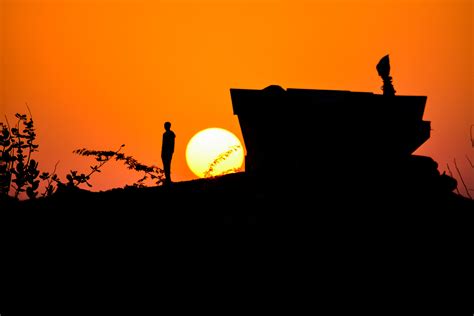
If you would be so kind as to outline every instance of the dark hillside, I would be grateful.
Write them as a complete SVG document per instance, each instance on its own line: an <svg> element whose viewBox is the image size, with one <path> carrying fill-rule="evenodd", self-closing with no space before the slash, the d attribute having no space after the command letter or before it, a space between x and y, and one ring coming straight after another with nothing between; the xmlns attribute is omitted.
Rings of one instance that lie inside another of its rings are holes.
<svg viewBox="0 0 474 316"><path fill-rule="evenodd" d="M80 306L83 293L91 294L103 302L106 293L113 298L105 304L124 311L123 305L129 302L127 315L143 315L149 306L156 307L156 297L169 301L173 311L178 306L191 306L195 312L203 303L216 308L219 302L233 301L217 313L224 314L251 301L264 306L263 312L273 311L293 315L321 307L320 313L375 315L431 314L441 311L446 315L453 315L453 307L464 308L469 300L466 290L470 286L473 212L474 202L454 193L457 183L453 178L439 172L437 163L432 158L413 155L414 150L429 138L430 123L422 119L426 96L388 96L356 92L270 88L261 90L232 90L234 110L239 117L247 151L246 172L205 179L174 183L170 187L124 188L100 192L63 188L48 198L19 202L2 202L0 216L3 246L6 297L46 305L50 314L51 300L65 301L70 306ZM57 289L47 300L43 294L45 283ZM282 142L294 145L294 150L276 150ZM288 126L300 132L296 136L287 133ZM217 293L210 295L204 289L210 285ZM68 295L82 287L87 290L75 295ZM218 282L210 284L211 275ZM183 300L183 290L189 291Z"/></svg>
<svg viewBox="0 0 474 316"><path fill-rule="evenodd" d="M270 295L283 295L290 287L295 289L285 295L285 303L309 295L302 283L310 282L322 292L320 304L376 312L373 300L392 311L423 311L462 305L467 301L463 289L468 286L468 269L473 203L441 187L445 180L441 175L419 182L401 183L402 174L374 186L372 177L362 177L347 195L313 178L300 183L278 182L278 176L265 183L244 173L238 173L215 178L174 183L172 187L128 188L99 192L77 191L61 191L49 198L12 204L8 209L2 206L1 218L3 269L4 298L12 305L8 310L19 311L31 307L21 304L25 299L34 304L35 309L62 314L57 301L87 312L92 304L134 314L142 314L156 305L156 296L163 298L171 305L180 304L180 298L173 294L187 284L194 308L206 303L199 299L202 290L198 284L207 284L221 278L221 288L247 286L247 295L258 295L259 291L248 283L260 280ZM219 301L229 299L230 292L225 291L212 296ZM298 306L277 305L289 311L306 307L302 301ZM158 294L156 289L165 287L165 294ZM273 287L275 281L286 290ZM81 296L84 291L91 297L86 299Z"/></svg>
<svg viewBox="0 0 474 316"><path fill-rule="evenodd" d="M422 234L432 229L442 229L456 232L473 214L474 202L454 193L455 180L438 172L436 163L428 157L414 157L410 163L384 171L375 167L373 173L366 170L360 174L351 173L345 180L331 170L332 179L322 169L320 177L305 178L302 174L297 182L285 182L285 178L270 174L265 180L245 173L232 174L209 179L203 179L173 183L169 188L165 186L140 188L130 187L97 192L75 189L62 189L51 197L6 204L2 207L2 221L7 230L24 231L25 235L40 235L45 231L71 234L75 231L91 229L98 234L109 232L121 234L121 230L139 233L175 228L191 230L211 229L224 230L237 227L254 230L270 229L299 232L304 226L304 231L323 230L340 230L342 234L370 231L374 233L382 233L387 230L404 228L406 233Z"/></svg>

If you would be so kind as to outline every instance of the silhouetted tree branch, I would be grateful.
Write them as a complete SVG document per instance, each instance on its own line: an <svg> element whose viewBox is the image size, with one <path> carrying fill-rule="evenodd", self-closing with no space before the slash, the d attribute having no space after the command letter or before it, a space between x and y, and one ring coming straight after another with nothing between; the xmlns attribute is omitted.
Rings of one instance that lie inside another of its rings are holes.
<svg viewBox="0 0 474 316"><path fill-rule="evenodd" d="M92 171L87 175L83 175L77 176L77 173L73 174L72 170L68 180L73 179L73 185L76 186L82 183L86 183L87 185L91 186L87 181L94 172L99 172L102 166L113 158L117 161L122 161L127 167L129 169L144 173L143 177L136 181L132 186L142 187L146 186L145 181L149 179L154 181L155 185L162 185L164 182L164 173L162 169L156 166L148 166L139 162L132 156L128 156L120 152L125 145L123 143L117 151L109 151L89 150L85 148L75 150L72 152L84 156L93 156L99 162L96 166L91 166Z"/></svg>
<svg viewBox="0 0 474 316"><path fill-rule="evenodd" d="M53 187L53 182L59 183L59 179L56 173L57 166L59 163L59 161L55 164L53 172L50 175L48 172L44 172L40 175L40 179L44 181L48 181L46 185L44 193L42 193L43 198L44 197L51 196L55 191L56 187L54 185Z"/></svg>
<svg viewBox="0 0 474 316"><path fill-rule="evenodd" d="M95 156L95 158L99 163L93 166L90 166L91 170L87 175L83 173L78 175L76 171L71 171L66 177L68 180L68 186L78 186L83 183L90 187L93 187L88 181L93 174L97 172L101 172L100 168L108 162L109 162L112 157L118 154L125 145L123 144L115 151L103 151L89 150L85 148L74 150L73 153L78 154L84 156Z"/></svg>

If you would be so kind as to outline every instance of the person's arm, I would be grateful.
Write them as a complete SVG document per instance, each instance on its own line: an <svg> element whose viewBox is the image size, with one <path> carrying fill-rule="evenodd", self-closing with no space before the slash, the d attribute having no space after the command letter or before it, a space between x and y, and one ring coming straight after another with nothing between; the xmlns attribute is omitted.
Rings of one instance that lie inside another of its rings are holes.
<svg viewBox="0 0 474 316"><path fill-rule="evenodd" d="M175 135L174 133L172 138L171 136L171 152L174 153L175 141Z"/></svg>

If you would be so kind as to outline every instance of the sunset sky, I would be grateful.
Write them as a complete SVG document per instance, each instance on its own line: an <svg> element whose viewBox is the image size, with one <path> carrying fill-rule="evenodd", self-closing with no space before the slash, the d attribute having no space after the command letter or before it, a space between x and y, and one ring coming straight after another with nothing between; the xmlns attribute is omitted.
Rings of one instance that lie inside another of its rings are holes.
<svg viewBox="0 0 474 316"><path fill-rule="evenodd" d="M172 168L174 182L195 179L185 160L186 145L193 135L206 128L217 127L231 131L243 141L237 117L233 115L229 88L261 89L273 83L288 88L334 89L380 93L382 82L374 67L382 56L390 54L394 87L399 95L428 95L424 119L431 121L431 137L416 153L435 158L442 173L449 162L453 172L455 158L467 183L474 189L474 169L469 166L466 155L474 162L474 150L471 146L469 130L474 121L473 86L473 0L467 0L148 0L0 0L0 122L6 115L12 123L15 112L27 113L26 102L31 109L36 125L40 150L36 155L42 171L51 171L59 160L57 172L63 181L68 170L88 171L92 160L71 153L76 148L115 149L125 143L124 152L147 164L161 166L160 152L164 121L170 121L177 136ZM92 178L93 190L104 190L133 183L140 175L112 162Z"/></svg>

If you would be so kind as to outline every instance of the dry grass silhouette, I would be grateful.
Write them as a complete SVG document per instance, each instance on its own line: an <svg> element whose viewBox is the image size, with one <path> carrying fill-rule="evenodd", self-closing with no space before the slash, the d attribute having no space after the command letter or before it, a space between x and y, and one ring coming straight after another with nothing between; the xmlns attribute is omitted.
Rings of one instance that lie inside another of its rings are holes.
<svg viewBox="0 0 474 316"><path fill-rule="evenodd" d="M455 159L454 157L453 162L457 175L457 177L460 181L462 185L464 190L463 192L465 196L471 199L473 199L471 192L474 192L474 189L469 187L468 186L465 181L461 171L460 171L456 158ZM473 123L470 127L470 135L471 147L474 148L474 125ZM473 163L467 154L466 153L465 157L474 172L474 165ZM451 170L449 163L447 163L447 169L451 177L456 178ZM462 194L459 189L457 186L455 190L458 194Z"/></svg>
<svg viewBox="0 0 474 316"><path fill-rule="evenodd" d="M220 174L215 174L215 170L217 166L218 166L230 156L235 152L236 152L242 147L239 145L235 145L230 147L228 147L230 148L226 151L218 155L210 164L208 168L204 173L204 177L207 178L223 175L236 172L240 169L238 168L232 168L218 173Z"/></svg>

